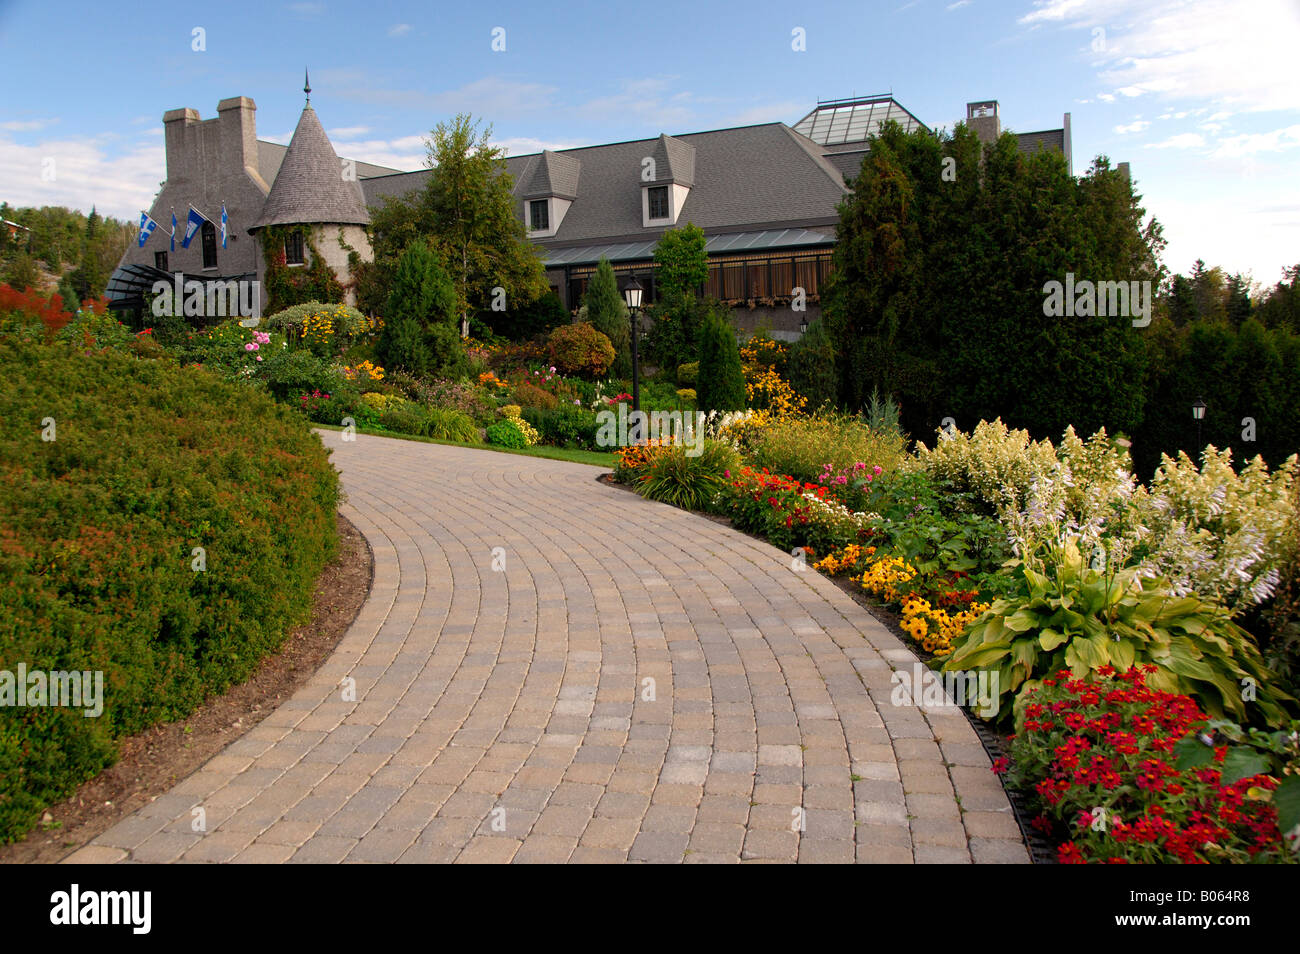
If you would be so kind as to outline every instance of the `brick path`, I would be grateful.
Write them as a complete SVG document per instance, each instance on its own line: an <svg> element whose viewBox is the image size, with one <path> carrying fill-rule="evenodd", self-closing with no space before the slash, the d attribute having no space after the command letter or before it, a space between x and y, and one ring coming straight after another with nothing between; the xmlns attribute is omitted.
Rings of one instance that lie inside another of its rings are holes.
<svg viewBox="0 0 1300 954"><path fill-rule="evenodd" d="M794 572L789 555L711 521L596 483L594 467L479 450L323 432L348 494L344 512L369 539L375 558L374 591L332 657L293 698L181 783L71 856L68 861L209 862L623 862L1026 862L1029 857L987 757L961 712L890 705L891 669L911 670L914 654L830 581L814 571ZM193 831L201 807L207 832ZM349 678L357 701L344 699Z"/></svg>

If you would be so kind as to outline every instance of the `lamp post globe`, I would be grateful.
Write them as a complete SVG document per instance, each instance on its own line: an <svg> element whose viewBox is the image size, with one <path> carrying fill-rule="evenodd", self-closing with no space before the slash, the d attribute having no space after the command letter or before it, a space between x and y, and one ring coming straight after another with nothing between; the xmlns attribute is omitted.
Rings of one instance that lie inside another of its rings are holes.
<svg viewBox="0 0 1300 954"><path fill-rule="evenodd" d="M631 328L632 389L633 403L633 411L639 411L639 394L638 313L642 303L643 287L633 273L623 287L623 295L628 309Z"/></svg>

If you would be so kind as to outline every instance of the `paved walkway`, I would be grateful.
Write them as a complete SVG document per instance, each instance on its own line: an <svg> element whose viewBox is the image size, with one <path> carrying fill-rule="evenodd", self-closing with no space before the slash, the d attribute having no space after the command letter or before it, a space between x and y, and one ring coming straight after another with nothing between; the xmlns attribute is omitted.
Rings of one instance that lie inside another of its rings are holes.
<svg viewBox="0 0 1300 954"><path fill-rule="evenodd" d="M1025 862L1029 858L988 758L961 712L890 705L892 669L910 670L915 656L829 579L792 569L790 556L730 528L595 482L596 468L495 452L323 432L348 494L344 512L369 539L375 558L374 591L333 655L297 695L181 783L71 856L70 861L207 862L683 862Z"/></svg>

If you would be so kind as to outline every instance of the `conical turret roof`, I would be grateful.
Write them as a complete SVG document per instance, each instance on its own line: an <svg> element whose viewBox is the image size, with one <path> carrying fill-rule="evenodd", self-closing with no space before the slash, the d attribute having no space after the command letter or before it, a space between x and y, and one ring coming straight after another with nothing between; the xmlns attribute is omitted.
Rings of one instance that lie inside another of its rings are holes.
<svg viewBox="0 0 1300 954"><path fill-rule="evenodd" d="M369 224L370 220L358 181L344 179L341 163L312 107L308 104L303 111L254 229L280 224Z"/></svg>

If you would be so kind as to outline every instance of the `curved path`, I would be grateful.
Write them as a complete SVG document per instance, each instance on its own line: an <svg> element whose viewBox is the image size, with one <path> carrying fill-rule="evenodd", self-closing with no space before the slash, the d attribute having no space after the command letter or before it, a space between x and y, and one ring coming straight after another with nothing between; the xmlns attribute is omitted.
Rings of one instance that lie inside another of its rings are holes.
<svg viewBox="0 0 1300 954"><path fill-rule="evenodd" d="M180 784L72 855L68 861L417 862L730 862L745 860L820 862L1025 862L1029 859L1003 792L972 729L958 710L891 705L891 670L910 671L916 657L835 584L764 543L706 519L597 483L595 467L489 451L323 432L348 495L344 510L375 551L375 582L369 599L330 659L290 700Z"/></svg>

